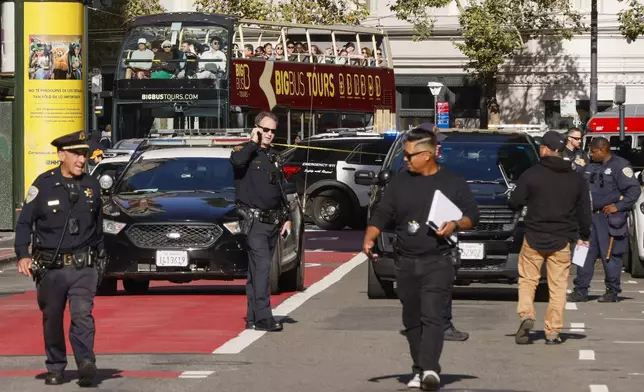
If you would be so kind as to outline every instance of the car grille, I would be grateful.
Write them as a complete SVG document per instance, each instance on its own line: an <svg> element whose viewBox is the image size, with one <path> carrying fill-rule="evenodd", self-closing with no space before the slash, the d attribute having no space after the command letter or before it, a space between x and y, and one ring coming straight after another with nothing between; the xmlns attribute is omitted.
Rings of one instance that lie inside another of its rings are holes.
<svg viewBox="0 0 644 392"><path fill-rule="evenodd" d="M215 225L169 224L135 224L126 231L127 236L136 247L153 249L162 248L206 248L212 246L222 234L222 229Z"/></svg>
<svg viewBox="0 0 644 392"><path fill-rule="evenodd" d="M479 221L475 227L471 230L478 231L508 231L513 230L516 224L517 213L506 207L500 207L484 206L479 208L480 216Z"/></svg>

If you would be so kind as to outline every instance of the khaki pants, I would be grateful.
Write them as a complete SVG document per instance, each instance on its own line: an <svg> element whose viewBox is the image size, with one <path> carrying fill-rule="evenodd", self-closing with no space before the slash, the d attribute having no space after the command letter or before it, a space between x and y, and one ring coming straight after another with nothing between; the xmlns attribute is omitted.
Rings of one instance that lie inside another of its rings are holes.
<svg viewBox="0 0 644 392"><path fill-rule="evenodd" d="M553 252L541 252L531 248L525 239L518 260L519 288L519 298L517 311L520 317L535 317L534 302L534 297L541 275L542 264L547 260L547 278L549 289L549 303L545 317L545 334L549 337L554 333L559 333L563 327L563 314L566 302L567 286L571 263L571 250L569 244L559 251Z"/></svg>

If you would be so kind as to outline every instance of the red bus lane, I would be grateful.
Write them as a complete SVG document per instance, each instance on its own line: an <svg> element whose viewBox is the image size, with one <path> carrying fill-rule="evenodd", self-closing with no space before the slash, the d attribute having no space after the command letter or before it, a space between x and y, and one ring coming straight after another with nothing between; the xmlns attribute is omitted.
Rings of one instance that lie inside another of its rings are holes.
<svg viewBox="0 0 644 392"><path fill-rule="evenodd" d="M125 293L119 283L119 294L111 297L96 297L93 313L97 330L95 348L97 354L155 354L168 353L203 354L212 352L244 330L246 309L245 280L236 280L231 282L215 282L199 281L181 285L164 282L152 283L149 293L144 295L130 295ZM0 356L21 355L44 356L44 345L42 339L42 316L36 301L36 292L32 290L24 293L11 295L0 299ZM307 265L305 276L306 288L311 286L354 257L357 252L308 251L305 256ZM290 292L270 297L274 308L297 292ZM65 336L70 324L68 308L65 315ZM67 341L68 355L72 353L71 347ZM288 333L288 323L285 323L284 333Z"/></svg>

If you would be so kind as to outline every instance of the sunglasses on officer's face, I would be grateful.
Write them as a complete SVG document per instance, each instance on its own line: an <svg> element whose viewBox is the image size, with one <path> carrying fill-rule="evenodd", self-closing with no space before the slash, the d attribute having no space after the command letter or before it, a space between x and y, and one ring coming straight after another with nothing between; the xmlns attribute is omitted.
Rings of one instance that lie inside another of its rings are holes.
<svg viewBox="0 0 644 392"><path fill-rule="evenodd" d="M408 153L408 152L403 150L403 156L409 160L410 160L415 156L421 154L425 152L429 152L429 150L426 150L413 153Z"/></svg>
<svg viewBox="0 0 644 392"><path fill-rule="evenodd" d="M275 133L276 129L268 128L269 127L264 127L257 125L255 126L259 128L263 131L262 132L266 133L270 132Z"/></svg>

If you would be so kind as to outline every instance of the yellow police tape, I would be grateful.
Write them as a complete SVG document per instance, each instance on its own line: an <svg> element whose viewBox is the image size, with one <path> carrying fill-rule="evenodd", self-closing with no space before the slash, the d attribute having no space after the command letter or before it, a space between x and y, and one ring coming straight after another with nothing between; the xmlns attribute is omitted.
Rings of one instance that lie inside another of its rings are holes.
<svg viewBox="0 0 644 392"><path fill-rule="evenodd" d="M314 150L329 151L342 152L358 154L373 155L384 156L388 154L378 153L366 152L347 150L329 148L321 147L317 147L301 145L284 144L276 143L272 143L273 146L287 147L292 148L313 149Z"/></svg>

